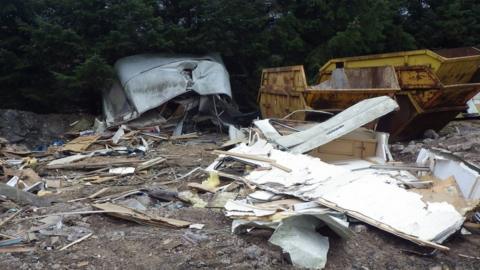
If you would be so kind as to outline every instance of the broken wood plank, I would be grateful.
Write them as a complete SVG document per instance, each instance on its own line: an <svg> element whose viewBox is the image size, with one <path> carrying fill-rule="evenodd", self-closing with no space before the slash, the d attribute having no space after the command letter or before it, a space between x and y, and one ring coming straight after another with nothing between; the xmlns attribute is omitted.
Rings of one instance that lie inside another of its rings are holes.
<svg viewBox="0 0 480 270"><path fill-rule="evenodd" d="M137 160L132 160L130 161L112 161L108 162L88 163L82 163L66 164L52 165L48 165L47 164L46 169L58 169L77 170L82 170L97 169L107 167L114 167L137 164L143 161Z"/></svg>
<svg viewBox="0 0 480 270"><path fill-rule="evenodd" d="M98 203L102 203L108 201L112 201L116 200L132 195L141 193L146 190L142 189L132 189L134 190L129 190L118 193L113 194L99 198L94 202Z"/></svg>
<svg viewBox="0 0 480 270"><path fill-rule="evenodd" d="M168 138L166 137L153 134L149 133L140 133L143 135L156 139L164 140L168 140Z"/></svg>
<svg viewBox="0 0 480 270"><path fill-rule="evenodd" d="M66 212L62 212L49 214L37 216L21 218L22 219L16 219L16 221L20 221L27 220L42 218L53 216L57 216L74 215L94 214L103 213L107 213L110 211L100 210L90 210L88 211L80 211Z"/></svg>
<svg viewBox="0 0 480 270"><path fill-rule="evenodd" d="M271 141L279 138L282 135L270 124L269 120L271 119L265 119L261 120L258 120L253 122L253 123L257 128L261 130L262 133L268 141Z"/></svg>
<svg viewBox="0 0 480 270"><path fill-rule="evenodd" d="M90 233L86 235L65 246L60 249L60 251L62 251L80 242L85 240L94 234L92 233Z"/></svg>
<svg viewBox="0 0 480 270"><path fill-rule="evenodd" d="M85 200L89 199L93 199L99 196L109 190L109 188L107 187L105 187L94 193L86 197L70 200L67 202L73 202Z"/></svg>
<svg viewBox="0 0 480 270"><path fill-rule="evenodd" d="M218 150L214 150L213 153L220 155L224 155L236 157L241 158L254 160L268 163L273 166L287 172L291 172L292 170L291 169L287 167L277 163L275 160L268 158L256 155L238 153L226 151Z"/></svg>
<svg viewBox="0 0 480 270"><path fill-rule="evenodd" d="M480 256L471 256L463 254L458 254L458 256L471 259L475 259L480 260Z"/></svg>
<svg viewBox="0 0 480 270"><path fill-rule="evenodd" d="M154 215L141 211L130 208L124 206L111 203L103 203L101 204L92 204L93 207L107 211L109 215L119 218L135 222L140 224L144 224L158 226L166 226L179 228L183 228L188 227L191 223L186 221L169 218L162 217Z"/></svg>
<svg viewBox="0 0 480 270"><path fill-rule="evenodd" d="M103 188L100 190L92 194L87 197L89 199L93 199L103 194L109 190L111 188L106 187L104 188Z"/></svg>
<svg viewBox="0 0 480 270"><path fill-rule="evenodd" d="M466 228L470 230L480 230L480 223L466 222L462 225Z"/></svg>
<svg viewBox="0 0 480 270"><path fill-rule="evenodd" d="M106 182L114 180L118 178L118 176L108 176L106 177L102 177L96 180L91 181L90 183L96 184L100 184Z"/></svg>
<svg viewBox="0 0 480 270"><path fill-rule="evenodd" d="M0 247L0 253L13 253L28 252L35 251L36 249L35 247L27 246L12 246L10 247Z"/></svg>
<svg viewBox="0 0 480 270"><path fill-rule="evenodd" d="M249 181L240 176L235 175L227 173L221 171L217 171L218 175L221 177L229 178L230 179L244 183L248 188L252 190L256 189L256 187L248 182Z"/></svg>
<svg viewBox="0 0 480 270"><path fill-rule="evenodd" d="M177 140L192 139L197 138L199 137L197 133L195 131L194 133L182 134L183 135L170 136L169 140Z"/></svg>
<svg viewBox="0 0 480 270"><path fill-rule="evenodd" d="M144 162L140 164L136 167L135 171L139 171L144 170L157 165L167 160L163 157L158 157Z"/></svg>
<svg viewBox="0 0 480 270"><path fill-rule="evenodd" d="M0 237L11 239L15 239L16 237L8 235L1 233L0 232Z"/></svg>
<svg viewBox="0 0 480 270"><path fill-rule="evenodd" d="M373 164L375 165L371 165L369 168L373 169L390 170L400 170L419 171L430 171L430 167L426 166L421 166L413 164L409 165L410 164L400 165L380 164Z"/></svg>
<svg viewBox="0 0 480 270"><path fill-rule="evenodd" d="M13 214L1 222L0 223L0 228L9 221L24 211L24 209L22 209L18 211Z"/></svg>
<svg viewBox="0 0 480 270"><path fill-rule="evenodd" d="M8 199L13 201L21 205L31 205L39 207L49 206L51 204L52 200L46 198L42 198L35 195L31 193L20 190L2 183L0 183L0 195L4 196Z"/></svg>

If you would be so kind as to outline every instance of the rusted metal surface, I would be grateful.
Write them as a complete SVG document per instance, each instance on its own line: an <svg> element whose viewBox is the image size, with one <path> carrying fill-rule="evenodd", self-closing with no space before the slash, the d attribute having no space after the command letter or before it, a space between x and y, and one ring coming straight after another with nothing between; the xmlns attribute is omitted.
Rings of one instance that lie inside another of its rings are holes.
<svg viewBox="0 0 480 270"><path fill-rule="evenodd" d="M396 76L395 70L391 67L379 67L355 69L348 69L342 70L342 76L319 85L309 86L307 84L303 66L292 66L290 67L272 68L263 70L260 90L258 99L263 117L275 117L280 118L296 110L305 109L317 109L321 108L326 111L340 111L364 99L385 95L393 96L394 92L400 90ZM293 119L299 120L312 119L305 113L297 113Z"/></svg>
<svg viewBox="0 0 480 270"><path fill-rule="evenodd" d="M291 67L287 67L266 69L262 72L261 85L259 93L258 100L260 106L261 112L264 117L282 117L294 111L311 108L306 103L302 92L306 89L307 85L303 66L293 66ZM293 116L293 119L302 120L305 118L305 113L298 113Z"/></svg>
<svg viewBox="0 0 480 270"><path fill-rule="evenodd" d="M278 68L264 70L262 78L262 86L259 93L260 106L264 117L280 117L301 107L334 112L339 112L362 100L382 95L394 95L400 106L400 110L381 119L378 126L381 131L390 132L392 141L407 140L422 136L425 130L430 129L438 130L442 128L452 120L460 113L465 111L467 102L480 92L480 82L480 50L472 47L432 51L422 50L345 58L331 60L320 69L318 85L314 86L307 85L302 66ZM380 70L386 66L394 66L394 77L385 70ZM344 76L335 76L338 67L344 67ZM301 120L314 120L306 115L302 115L295 118ZM270 79L264 81L264 76Z"/></svg>
<svg viewBox="0 0 480 270"><path fill-rule="evenodd" d="M343 110L355 104L362 100L379 96L387 95L393 97L394 92L390 89L384 89L376 90L370 89L372 90L358 91L353 90L337 91L333 90L317 91L311 91L309 90L305 92L306 103L311 107L315 109L319 109L332 112L338 112Z"/></svg>
<svg viewBox="0 0 480 270"><path fill-rule="evenodd" d="M370 55L342 58L332 59L325 64L319 71L319 80L324 81L326 76L339 66L347 68L373 67L390 65L396 67L400 67L427 66L433 71L444 85L467 83L471 81L480 64L480 49L473 47L466 47L464 48L459 48L439 50L434 51L428 50L423 50L407 51Z"/></svg>
<svg viewBox="0 0 480 270"><path fill-rule="evenodd" d="M438 77L431 69L426 66L413 66L411 67L397 67L396 70L402 90L396 94L396 99L400 106L400 110L385 118L379 120L379 130L391 133L391 140L395 141L408 140L422 136L426 129L431 129L438 130L442 128L458 116L457 115L465 111L467 102L480 91L480 83L471 83L450 85L444 86Z"/></svg>
<svg viewBox="0 0 480 270"><path fill-rule="evenodd" d="M474 84L464 84L444 86L435 89L423 90L411 90L398 92L395 97L400 106L400 110L379 120L378 130L391 133L391 141L397 141L408 140L422 136L425 130L430 129L438 130L442 128L451 121L460 113L464 112L467 107L465 103L480 91L480 83Z"/></svg>
<svg viewBox="0 0 480 270"><path fill-rule="evenodd" d="M400 111L392 113L380 119L376 130L389 132L391 141L402 141L411 139L421 137L426 129L431 129L438 130L442 128L450 121L456 117L460 112L465 110L467 106L462 106L436 107L432 109L426 110L421 109L411 93L405 92L396 95L396 100L400 107Z"/></svg>
<svg viewBox="0 0 480 270"><path fill-rule="evenodd" d="M438 88L442 87L440 81L430 68L427 66L407 66L405 67L397 67L395 68L401 89L404 90L413 89L417 90L424 89L428 90L429 89Z"/></svg>
<svg viewBox="0 0 480 270"><path fill-rule="evenodd" d="M381 65L394 65L397 75L398 81L402 91L396 92L396 98L400 105L400 110L380 120L379 127L382 131L391 132L391 140L407 140L422 136L426 129L441 129L459 114L465 111L467 102L480 91L480 85L476 82L480 80L480 50L472 47L432 51L428 50L422 50L345 58L341 59L332 59L320 69L318 77L321 81L329 78L334 68L339 65L350 67L367 67Z"/></svg>

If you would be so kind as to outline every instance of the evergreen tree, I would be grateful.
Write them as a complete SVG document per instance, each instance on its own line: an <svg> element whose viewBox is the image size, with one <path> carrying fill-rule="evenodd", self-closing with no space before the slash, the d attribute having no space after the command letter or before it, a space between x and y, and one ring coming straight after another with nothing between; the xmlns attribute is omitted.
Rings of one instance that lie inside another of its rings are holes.
<svg viewBox="0 0 480 270"><path fill-rule="evenodd" d="M202 54L212 52L220 52L230 73L235 98L242 104L254 104L262 68L287 65L304 64L311 80L323 64L330 58L424 48L442 48L479 45L480 41L480 2L472 0L301 0L21 0L2 0L0 4L0 94L3 106L44 112L89 110L98 112L100 108L100 91L109 86L114 76L112 65L119 58L133 54L153 52L168 53L189 53Z"/></svg>

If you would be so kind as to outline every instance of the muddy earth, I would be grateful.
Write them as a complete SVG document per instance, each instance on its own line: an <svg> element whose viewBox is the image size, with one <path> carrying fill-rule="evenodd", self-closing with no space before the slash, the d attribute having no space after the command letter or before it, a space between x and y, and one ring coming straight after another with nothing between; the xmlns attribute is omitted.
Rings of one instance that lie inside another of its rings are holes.
<svg viewBox="0 0 480 270"><path fill-rule="evenodd" d="M224 216L221 209L209 208L194 208L189 204L176 201L162 202L147 199L146 205L162 216L206 225L202 229L172 228L144 225L109 216L104 213L63 215L55 234L48 230L34 231L30 245L35 247L35 251L0 254L0 269L201 269L296 269L278 247L267 242L273 231L256 229L247 234L237 235L231 233L231 220ZM42 224L39 219L31 217L66 212L93 210L88 201L67 202L74 199L86 197L106 187L109 191L102 196L140 188L151 188L158 187L181 191L187 189L187 182L201 182L207 175L199 173L177 180L183 175L195 168L208 166L216 156L210 153L224 142L228 137L214 134L203 134L199 138L183 141L152 142L152 148L145 158L163 156L167 158L167 162L151 170L148 174L136 176L125 176L113 181L95 184L76 180L77 171L59 170L44 170L40 167L36 169L43 178L66 176L65 186L54 190L53 195L59 202L48 207L39 208L18 206L8 200L0 201L0 220L12 216L11 209L20 208L25 210L4 225L0 225L0 232L9 235L16 235L27 232ZM349 227L355 232L352 238L345 240L326 230L321 233L329 236L330 244L326 269L480 269L480 235L477 231L467 235L457 233L443 243L451 249L447 253L421 247L365 224L352 221ZM392 144L392 152L396 158L408 162L413 160L421 147L440 147L450 150L475 163L480 162L480 121L461 121L452 123L439 133L427 134L428 138L411 142ZM92 233L91 237L62 251L59 249L86 233ZM208 201L212 195L205 193L200 196Z"/></svg>

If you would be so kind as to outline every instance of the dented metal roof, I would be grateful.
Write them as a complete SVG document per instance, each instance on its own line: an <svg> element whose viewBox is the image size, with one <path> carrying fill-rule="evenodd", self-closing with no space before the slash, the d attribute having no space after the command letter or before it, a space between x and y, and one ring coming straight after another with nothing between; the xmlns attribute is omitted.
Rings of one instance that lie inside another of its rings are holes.
<svg viewBox="0 0 480 270"><path fill-rule="evenodd" d="M231 90L228 73L221 59L218 55L197 56L153 54L140 54L119 59L115 64L115 70L119 81L103 94L104 111L108 125L129 121L139 117L142 113L160 106L178 96L191 91L195 92L200 95L225 95L231 98Z"/></svg>

